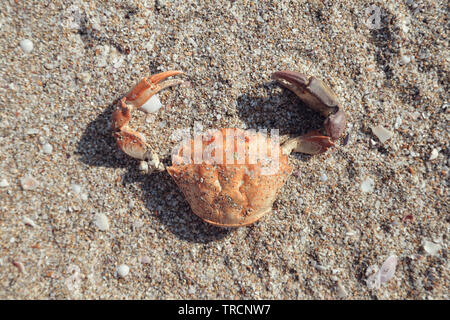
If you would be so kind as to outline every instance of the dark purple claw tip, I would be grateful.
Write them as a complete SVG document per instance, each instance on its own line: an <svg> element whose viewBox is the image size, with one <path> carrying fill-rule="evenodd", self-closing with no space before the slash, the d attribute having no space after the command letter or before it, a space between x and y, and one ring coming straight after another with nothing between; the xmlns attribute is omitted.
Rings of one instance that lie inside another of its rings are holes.
<svg viewBox="0 0 450 320"><path fill-rule="evenodd" d="M279 80L281 79L287 81L292 84L301 85L306 86L308 83L308 77L303 74L297 72L289 71L277 71L272 74L272 79Z"/></svg>

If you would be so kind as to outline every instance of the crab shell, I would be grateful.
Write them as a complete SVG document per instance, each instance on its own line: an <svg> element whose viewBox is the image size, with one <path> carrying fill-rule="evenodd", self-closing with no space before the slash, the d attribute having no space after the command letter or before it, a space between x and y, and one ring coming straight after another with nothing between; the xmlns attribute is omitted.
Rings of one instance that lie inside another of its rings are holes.
<svg viewBox="0 0 450 320"><path fill-rule="evenodd" d="M200 139L200 154L207 153L208 149L213 149L210 153L214 159L206 157L197 162L193 154L195 137L181 145L175 153L173 159L177 163L166 169L180 188L194 213L205 221L216 226L229 227L238 227L248 225L253 223L272 210L272 206L281 187L292 170L288 163L288 156L282 152L281 146L270 138L258 133L252 139L248 139L254 132L237 129L220 129ZM259 146L267 146L267 151L264 157L255 156L254 149L255 143ZM226 137L230 130L234 130L235 141L227 146ZM236 156L239 141L244 148L245 152ZM188 157L184 156L187 149ZM232 160L226 157L232 155ZM231 151L230 146L234 147Z"/></svg>

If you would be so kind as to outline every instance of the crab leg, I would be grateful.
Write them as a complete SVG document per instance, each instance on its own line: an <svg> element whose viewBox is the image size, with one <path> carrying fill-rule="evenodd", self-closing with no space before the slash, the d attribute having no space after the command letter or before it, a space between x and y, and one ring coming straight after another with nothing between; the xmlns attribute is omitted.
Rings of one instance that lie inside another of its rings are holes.
<svg viewBox="0 0 450 320"><path fill-rule="evenodd" d="M316 130L305 135L289 139L283 144L283 152L299 152L311 154L316 154L324 152L330 147L334 145L333 141L338 139L344 131L346 123L345 114L341 107L334 93L321 81L313 77L308 77L300 73L291 71L278 71L271 76L277 80L284 86L295 93L298 97L312 109L320 113L326 118L324 124L326 135L321 134Z"/></svg>
<svg viewBox="0 0 450 320"><path fill-rule="evenodd" d="M113 135L116 139L118 145L121 150L130 156L137 159L149 161L153 168L162 169L157 155L146 142L144 136L138 132L131 129L128 125L131 118L131 114L134 109L143 107L148 100L154 95L160 91L171 86L180 84L184 81L177 79L161 81L171 76L182 74L182 71L167 71L143 79L124 97L119 102L118 108L112 113L112 125Z"/></svg>

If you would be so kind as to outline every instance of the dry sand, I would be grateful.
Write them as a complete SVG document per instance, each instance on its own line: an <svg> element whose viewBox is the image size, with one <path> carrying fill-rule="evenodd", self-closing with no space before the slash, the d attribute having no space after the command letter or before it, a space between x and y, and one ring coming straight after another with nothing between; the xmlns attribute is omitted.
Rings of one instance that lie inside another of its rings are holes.
<svg viewBox="0 0 450 320"><path fill-rule="evenodd" d="M449 299L448 243L449 213L448 207L449 141L448 77L449 73L448 1L374 1L381 14L379 22L375 11L367 11L373 1L155 1L4 1L0 2L0 299L217 299ZM322 78L337 94L348 115L348 142L318 156L292 155L290 161L294 169L274 205L273 213L250 227L227 230L208 225L195 216L167 172L144 176L138 169L138 162L125 155L115 146L108 123L115 104L141 77L171 69L185 70L186 85L167 90L158 95L165 107L152 115L137 113L132 126L144 132L167 165L174 142L169 139L173 131L200 123L205 127L279 128L282 133L303 133L320 126L323 119L306 108L295 95L279 87L270 77L273 71L288 69ZM377 289L369 289L366 280L375 266L380 266L390 254L399 257L394 277ZM394 134L382 144L371 129L379 124Z"/></svg>

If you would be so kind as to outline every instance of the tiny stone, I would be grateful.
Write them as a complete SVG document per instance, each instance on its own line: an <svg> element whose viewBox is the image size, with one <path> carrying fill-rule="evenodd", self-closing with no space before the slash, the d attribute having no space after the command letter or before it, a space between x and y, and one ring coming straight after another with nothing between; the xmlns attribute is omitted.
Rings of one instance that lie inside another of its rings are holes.
<svg viewBox="0 0 450 320"><path fill-rule="evenodd" d="M365 193L370 193L374 191L374 180L372 178L368 177L361 183L361 190Z"/></svg>
<svg viewBox="0 0 450 320"><path fill-rule="evenodd" d="M53 148L51 144L47 143L45 143L42 148L43 152L46 154L51 154L53 150Z"/></svg>
<svg viewBox="0 0 450 320"><path fill-rule="evenodd" d="M9 184L6 178L2 178L4 179L0 180L0 188L4 188L9 186Z"/></svg>
<svg viewBox="0 0 450 320"><path fill-rule="evenodd" d="M128 275L129 271L129 267L127 265L123 264L121 265L117 268L117 272L118 276L123 278L124 277Z"/></svg>
<svg viewBox="0 0 450 320"><path fill-rule="evenodd" d="M320 179L322 182L326 182L328 179L327 175L324 173L322 173L320 177Z"/></svg>
<svg viewBox="0 0 450 320"><path fill-rule="evenodd" d="M109 228L109 223L108 219L106 215L102 213L99 213L95 215L94 220L95 225L102 231L107 231Z"/></svg>
<svg viewBox="0 0 450 320"><path fill-rule="evenodd" d="M20 41L20 46L22 50L26 53L30 53L33 50L34 46L32 41L28 39L24 39Z"/></svg>
<svg viewBox="0 0 450 320"><path fill-rule="evenodd" d="M82 193L80 196L81 200L86 201L88 200L88 195L86 193Z"/></svg>
<svg viewBox="0 0 450 320"><path fill-rule="evenodd" d="M434 160L438 157L439 153L439 150L437 149L433 149L430 155L429 160Z"/></svg>
<svg viewBox="0 0 450 320"><path fill-rule="evenodd" d="M23 190L34 190L39 186L39 182L33 177L29 175L20 180Z"/></svg>
<svg viewBox="0 0 450 320"><path fill-rule="evenodd" d="M377 127L372 127L372 130L375 135L379 139L381 143L384 143L392 137L394 133L392 131L388 130L381 126L375 126Z"/></svg>

